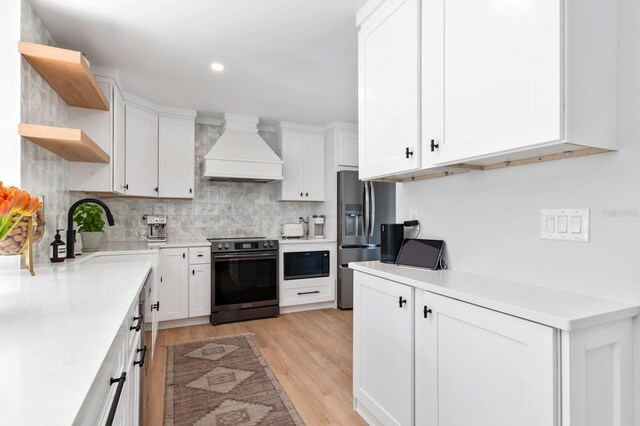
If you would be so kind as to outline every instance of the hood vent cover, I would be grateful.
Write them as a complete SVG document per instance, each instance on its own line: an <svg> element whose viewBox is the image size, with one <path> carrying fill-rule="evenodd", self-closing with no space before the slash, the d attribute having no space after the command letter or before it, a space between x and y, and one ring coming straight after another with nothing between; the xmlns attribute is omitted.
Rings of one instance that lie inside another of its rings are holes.
<svg viewBox="0 0 640 426"><path fill-rule="evenodd" d="M216 181L257 182L263 183L283 180L283 162L259 135L257 129L258 117L229 114L224 115L224 131L212 148L204 157L202 165L202 179Z"/></svg>

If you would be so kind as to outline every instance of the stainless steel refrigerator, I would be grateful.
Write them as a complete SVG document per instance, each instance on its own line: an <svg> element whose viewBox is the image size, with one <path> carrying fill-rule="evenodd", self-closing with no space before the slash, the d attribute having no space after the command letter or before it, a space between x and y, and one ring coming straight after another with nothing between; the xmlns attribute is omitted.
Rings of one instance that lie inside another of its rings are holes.
<svg viewBox="0 0 640 426"><path fill-rule="evenodd" d="M338 175L338 260L339 264L338 277L338 308L343 309L351 309L353 305L353 271L348 268L348 262L376 260L380 260L380 225L384 223L395 223L396 195L395 183L363 182L358 179L358 171L340 171Z"/></svg>

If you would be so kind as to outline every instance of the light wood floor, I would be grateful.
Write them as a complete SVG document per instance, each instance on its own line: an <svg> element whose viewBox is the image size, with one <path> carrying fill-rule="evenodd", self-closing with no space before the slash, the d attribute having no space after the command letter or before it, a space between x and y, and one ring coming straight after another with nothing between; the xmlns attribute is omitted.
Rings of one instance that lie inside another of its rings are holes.
<svg viewBox="0 0 640 426"><path fill-rule="evenodd" d="M365 425L364 421L352 410L352 311L328 309L282 315L280 317L212 326L202 325L158 331L155 357L145 384L150 394L145 416L145 425L150 426L162 425L163 418L166 362L166 349L162 346L174 343L242 333L255 333L254 340L299 413L307 425Z"/></svg>

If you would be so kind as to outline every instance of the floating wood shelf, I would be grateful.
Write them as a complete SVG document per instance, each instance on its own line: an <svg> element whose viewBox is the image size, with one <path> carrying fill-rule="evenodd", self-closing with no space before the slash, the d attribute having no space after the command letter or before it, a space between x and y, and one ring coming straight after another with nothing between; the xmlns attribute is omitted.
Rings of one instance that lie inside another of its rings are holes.
<svg viewBox="0 0 640 426"><path fill-rule="evenodd" d="M78 129L62 128L20 123L19 126L19 135L60 156L70 161L100 163L110 163L110 156L82 131Z"/></svg>
<svg viewBox="0 0 640 426"><path fill-rule="evenodd" d="M109 111L109 103L100 88L89 68L87 61L80 52L20 41L19 46L19 51L22 55L42 77L61 97L70 106Z"/></svg>

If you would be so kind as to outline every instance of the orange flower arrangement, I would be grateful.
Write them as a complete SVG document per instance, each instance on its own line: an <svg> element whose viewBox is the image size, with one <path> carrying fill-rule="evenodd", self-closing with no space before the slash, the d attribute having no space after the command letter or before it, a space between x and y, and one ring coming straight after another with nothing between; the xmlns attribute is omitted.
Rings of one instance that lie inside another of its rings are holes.
<svg viewBox="0 0 640 426"><path fill-rule="evenodd" d="M27 191L22 191L15 187L4 187L0 180L0 240L2 240L20 223L23 218L31 216L40 208L42 204L38 197L31 195Z"/></svg>

